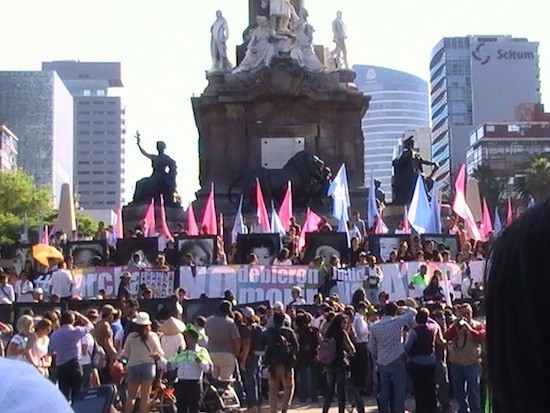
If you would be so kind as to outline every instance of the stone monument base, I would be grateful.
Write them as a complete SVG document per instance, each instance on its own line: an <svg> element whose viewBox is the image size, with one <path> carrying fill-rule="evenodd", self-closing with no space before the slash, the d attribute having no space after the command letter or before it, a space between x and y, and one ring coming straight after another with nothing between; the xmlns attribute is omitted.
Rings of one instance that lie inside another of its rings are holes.
<svg viewBox="0 0 550 413"><path fill-rule="evenodd" d="M137 226L144 218L149 204L130 204L123 207L122 212L122 217L125 234L126 237L127 231ZM177 229L178 223L185 223L185 213L183 207L179 206L165 206L166 221L169 229L173 234ZM155 223L161 223L161 216L162 212L160 206L155 206Z"/></svg>

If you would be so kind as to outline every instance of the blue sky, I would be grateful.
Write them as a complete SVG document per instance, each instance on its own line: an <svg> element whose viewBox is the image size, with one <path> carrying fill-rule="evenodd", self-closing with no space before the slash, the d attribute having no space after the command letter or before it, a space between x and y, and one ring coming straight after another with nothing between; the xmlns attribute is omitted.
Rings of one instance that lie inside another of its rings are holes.
<svg viewBox="0 0 550 413"><path fill-rule="evenodd" d="M230 38L228 45L230 56L234 56L234 46L241 41L248 17L248 0L0 0L0 14L2 18L2 50L0 56L0 70L39 70L42 61L59 60L104 61L121 61L124 86L122 93L127 111L127 195L133 194L133 182L151 173L149 163L138 153L132 136L137 128L141 132L144 149L154 152L154 142L160 138L168 143L167 151L178 163L178 191L188 200L198 188L197 135L190 103L190 96L200 94L206 85L205 72L210 66L209 29L219 8L229 22ZM505 0L304 0L310 15L310 22L316 29L314 42L332 47L331 23L337 10L341 10L348 29L348 52L350 64L369 64L388 67L411 73L428 80L429 57L433 47L442 37L475 34L509 34L539 42L542 102L550 100L550 32L547 25L548 7L544 1L536 0L513 1Z"/></svg>

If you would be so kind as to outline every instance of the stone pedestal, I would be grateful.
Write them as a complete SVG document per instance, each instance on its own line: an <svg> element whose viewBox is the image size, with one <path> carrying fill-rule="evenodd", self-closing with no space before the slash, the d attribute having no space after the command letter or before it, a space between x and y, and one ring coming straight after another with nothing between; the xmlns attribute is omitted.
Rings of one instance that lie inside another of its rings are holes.
<svg viewBox="0 0 550 413"><path fill-rule="evenodd" d="M147 204L130 204L123 207L122 212L122 216L124 228L125 231L132 229L136 226L139 225L145 216L148 206ZM176 231L178 223L185 223L185 212L181 206L174 206L172 207L165 207L166 220L169 228L172 233ZM155 207L155 223L161 223L161 208L156 206Z"/></svg>

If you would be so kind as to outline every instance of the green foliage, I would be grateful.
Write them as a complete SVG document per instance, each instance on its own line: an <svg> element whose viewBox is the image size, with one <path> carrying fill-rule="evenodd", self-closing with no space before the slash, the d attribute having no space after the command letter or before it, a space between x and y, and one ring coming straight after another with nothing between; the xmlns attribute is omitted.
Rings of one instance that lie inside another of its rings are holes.
<svg viewBox="0 0 550 413"><path fill-rule="evenodd" d="M52 213L52 196L51 189L47 186L38 187L34 182L33 177L20 170L6 172L0 172L0 243L14 243L18 240L24 224L26 213L27 217L27 224L29 228L29 236L36 238L36 229L42 217L47 216ZM44 223L49 223L46 219Z"/></svg>
<svg viewBox="0 0 550 413"><path fill-rule="evenodd" d="M542 156L534 159L529 167L525 170L524 185L524 194L533 196L534 200L538 203L546 197L550 195L550 160L546 157Z"/></svg>
<svg viewBox="0 0 550 413"><path fill-rule="evenodd" d="M80 236L84 236L88 237L90 236L94 236L98 229L98 222L82 212L77 210L76 213L76 219L78 232Z"/></svg>
<svg viewBox="0 0 550 413"><path fill-rule="evenodd" d="M501 180L495 177L494 171L488 166L480 165L473 173L474 178L478 180L479 184L480 196L486 199L490 207L493 208L498 205L501 194L505 188L505 183Z"/></svg>

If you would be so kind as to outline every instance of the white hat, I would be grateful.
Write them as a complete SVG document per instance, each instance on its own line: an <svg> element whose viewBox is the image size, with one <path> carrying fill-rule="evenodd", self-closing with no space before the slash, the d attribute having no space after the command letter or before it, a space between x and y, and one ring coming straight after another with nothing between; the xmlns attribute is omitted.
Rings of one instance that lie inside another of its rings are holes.
<svg viewBox="0 0 550 413"><path fill-rule="evenodd" d="M137 317L133 319L132 318L132 322L138 325L150 325L152 324L149 314L145 312L138 312Z"/></svg>
<svg viewBox="0 0 550 413"><path fill-rule="evenodd" d="M280 310L280 311L284 311L284 304L280 301L276 301L273 306L273 309Z"/></svg>

